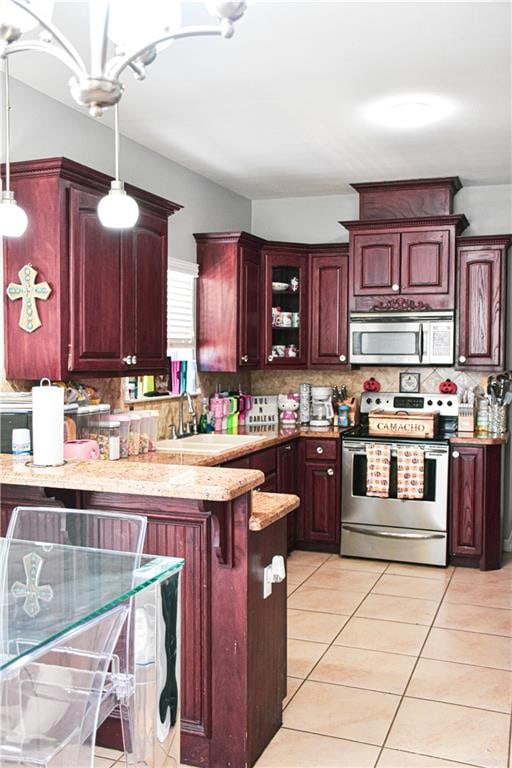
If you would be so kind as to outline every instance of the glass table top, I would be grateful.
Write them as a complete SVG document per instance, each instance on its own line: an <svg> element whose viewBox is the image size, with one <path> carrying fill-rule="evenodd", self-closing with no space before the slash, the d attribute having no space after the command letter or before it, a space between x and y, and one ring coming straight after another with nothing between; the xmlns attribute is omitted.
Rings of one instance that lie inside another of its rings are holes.
<svg viewBox="0 0 512 768"><path fill-rule="evenodd" d="M140 556L130 553L76 546L4 539L0 539L0 672L12 666L24 656L46 646L69 631L110 610L143 589L180 571L184 564L184 559L149 555Z"/></svg>

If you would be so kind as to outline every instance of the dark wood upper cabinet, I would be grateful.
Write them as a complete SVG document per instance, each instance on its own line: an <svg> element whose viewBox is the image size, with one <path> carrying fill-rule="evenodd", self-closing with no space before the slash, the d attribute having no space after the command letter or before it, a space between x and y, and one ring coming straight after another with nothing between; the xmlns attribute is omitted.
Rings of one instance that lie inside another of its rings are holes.
<svg viewBox="0 0 512 768"><path fill-rule="evenodd" d="M246 368L258 368L261 364L261 340L263 289L261 258L262 240L244 232L195 234L199 267L197 310L197 358L199 371L220 371L233 372Z"/></svg>
<svg viewBox="0 0 512 768"><path fill-rule="evenodd" d="M506 363L506 315L507 251L512 241L509 236L486 236L484 237L462 237L457 242L458 268L458 288L457 367L464 369L502 370Z"/></svg>
<svg viewBox="0 0 512 768"><path fill-rule="evenodd" d="M309 278L308 257L304 246L285 243L267 243L263 250L263 292L264 300L262 324L264 366L270 368L303 368L307 366L308 348L308 284ZM294 317L290 324L276 324L274 310L278 308Z"/></svg>
<svg viewBox="0 0 512 768"><path fill-rule="evenodd" d="M47 301L37 301L42 325L31 334L19 328L20 301L5 301L6 377L13 379L36 379L46 376L56 379L66 379L73 373L121 375L166 372L166 345L167 219L182 206L128 185L127 190L139 203L140 216L136 227L128 233L106 229L99 223L96 210L98 201L109 189L110 177L64 158L49 158L12 164L12 187L20 204L28 212L29 224L24 237L4 241L4 274L7 282L18 282L18 272L24 264L31 263L38 273L37 282L48 281L52 291Z"/></svg>
<svg viewBox="0 0 512 768"><path fill-rule="evenodd" d="M348 245L338 246L317 246L310 251L310 276L309 280L310 290L309 304L310 310L309 326L310 346L309 363L311 367L342 367L348 365Z"/></svg>
<svg viewBox="0 0 512 768"><path fill-rule="evenodd" d="M393 294L399 285L400 277L400 235L396 233L384 233L374 234L359 234L355 233L351 243L353 286L353 295L357 296Z"/></svg>
<svg viewBox="0 0 512 768"><path fill-rule="evenodd" d="M350 307L351 311L453 309L455 305L455 251L456 237L468 224L465 215L451 215L398 220L376 220L339 222L349 230L349 261Z"/></svg>

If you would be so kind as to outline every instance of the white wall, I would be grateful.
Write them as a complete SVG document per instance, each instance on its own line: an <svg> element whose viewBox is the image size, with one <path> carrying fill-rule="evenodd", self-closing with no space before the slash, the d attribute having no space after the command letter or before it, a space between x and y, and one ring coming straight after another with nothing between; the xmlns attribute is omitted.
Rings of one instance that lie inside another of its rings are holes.
<svg viewBox="0 0 512 768"><path fill-rule="evenodd" d="M170 218L169 254L175 257L195 262L195 244L192 233L220 230L251 230L251 202L168 159L125 137L121 137L121 176L124 180L182 205L184 209ZM12 124L12 140L11 157L13 161L55 156L64 156L109 174L113 175L113 132L108 126L13 79L11 84Z"/></svg>
<svg viewBox="0 0 512 768"><path fill-rule="evenodd" d="M358 195L354 193L334 196L255 200L252 205L252 233L265 238L303 242L348 242L348 231L339 225L337 221L355 219L359 218L358 207ZM470 225L464 235L508 233L512 232L512 185L490 185L486 186L464 187L455 197L455 213L466 213Z"/></svg>

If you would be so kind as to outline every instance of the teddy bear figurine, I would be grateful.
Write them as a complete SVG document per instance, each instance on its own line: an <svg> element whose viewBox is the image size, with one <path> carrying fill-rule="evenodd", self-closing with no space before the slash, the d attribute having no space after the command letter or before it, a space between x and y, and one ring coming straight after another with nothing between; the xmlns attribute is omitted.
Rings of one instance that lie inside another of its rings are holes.
<svg viewBox="0 0 512 768"><path fill-rule="evenodd" d="M300 399L298 393L289 392L288 394L278 394L278 403L279 415L281 423L296 425L298 417L297 413L299 406Z"/></svg>

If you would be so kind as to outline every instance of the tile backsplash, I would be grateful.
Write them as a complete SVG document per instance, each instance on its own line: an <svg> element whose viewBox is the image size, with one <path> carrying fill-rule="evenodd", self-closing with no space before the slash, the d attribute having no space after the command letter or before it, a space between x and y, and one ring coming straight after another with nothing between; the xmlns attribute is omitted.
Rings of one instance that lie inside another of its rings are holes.
<svg viewBox="0 0 512 768"><path fill-rule="evenodd" d="M455 382L459 389L472 388L486 380L489 374L484 372L480 373L459 371L452 368L435 368L365 367L344 372L320 371L309 370L299 371L256 371L251 374L251 385L253 394L276 394L291 391L298 391L300 383L306 382L313 385L338 386L343 385L347 387L349 394L359 394L363 388L363 382L372 376L380 382L382 391L399 391L399 372L406 370L420 373L420 388L423 393L437 392L439 383L448 378Z"/></svg>

